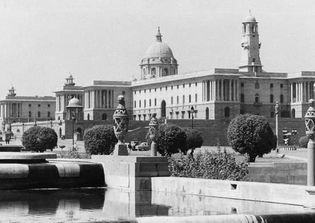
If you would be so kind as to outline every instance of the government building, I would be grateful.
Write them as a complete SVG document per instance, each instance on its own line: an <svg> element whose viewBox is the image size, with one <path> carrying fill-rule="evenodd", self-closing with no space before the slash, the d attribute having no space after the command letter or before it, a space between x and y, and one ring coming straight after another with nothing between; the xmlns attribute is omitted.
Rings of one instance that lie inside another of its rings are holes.
<svg viewBox="0 0 315 223"><path fill-rule="evenodd" d="M270 119L272 126L274 121L276 102L279 106L280 128L299 128L299 134L303 135L304 125L301 120L304 116L308 107L308 100L314 97L315 71L302 71L298 73L286 73L272 72L264 70L260 54L260 45L258 23L253 15L248 15L241 24L241 38L240 49L241 55L239 67L235 68L215 68L211 70L181 74L179 70L178 63L171 48L166 44L159 28L152 44L145 52L144 57L140 59L139 79L131 81L113 81L103 80L95 81L90 85L77 87L72 76L68 77L62 89L56 91L55 103L49 102L43 106L53 105L54 111L55 123L54 127L59 136L71 137L71 119L67 107L71 98L76 97L82 106L76 118L76 132L82 134L85 130L93 125L107 122L111 123L114 110L117 106L117 95L125 95L126 106L134 127L144 121L149 121L153 114L157 114L157 117L175 122L181 125L187 125L189 119L193 118L199 123L201 131L211 131L216 132L214 137L207 134L206 138L218 137L221 142L226 141L225 134L221 133L226 130L230 120L240 114L249 113L262 115ZM23 120L39 118L37 109L28 114L27 105L23 105L11 110L4 106L1 107L1 118L7 122L13 121L12 116L22 120L21 107L24 112ZM48 109L43 115L49 116Z"/></svg>

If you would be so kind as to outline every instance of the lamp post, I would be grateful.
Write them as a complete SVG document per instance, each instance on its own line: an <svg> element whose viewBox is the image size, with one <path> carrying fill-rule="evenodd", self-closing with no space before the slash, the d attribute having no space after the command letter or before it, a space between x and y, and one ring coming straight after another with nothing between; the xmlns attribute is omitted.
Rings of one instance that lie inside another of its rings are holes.
<svg viewBox="0 0 315 223"><path fill-rule="evenodd" d="M192 106L189 112L190 112L192 121L192 128L193 130L193 125L194 123L193 124L194 120L194 113L198 112L196 111L198 110L195 110L193 106Z"/></svg>
<svg viewBox="0 0 315 223"><path fill-rule="evenodd" d="M73 97L69 102L67 108L69 112L69 120L72 120L72 150L75 150L74 135L74 128L75 122L77 119L78 113L79 115L79 110L83 108L82 107L79 100L75 97Z"/></svg>
<svg viewBox="0 0 315 223"><path fill-rule="evenodd" d="M279 153L278 142L278 127L279 129L278 124L279 119L278 121L279 115L279 105L278 101L276 101L275 108L275 118L276 130L275 128L276 134L276 139L277 137L276 144L276 152Z"/></svg>
<svg viewBox="0 0 315 223"><path fill-rule="evenodd" d="M151 156L157 156L156 140L156 136L158 127L158 121L156 117L156 116L155 112L152 116L152 117L149 123L149 136L152 142L151 143Z"/></svg>

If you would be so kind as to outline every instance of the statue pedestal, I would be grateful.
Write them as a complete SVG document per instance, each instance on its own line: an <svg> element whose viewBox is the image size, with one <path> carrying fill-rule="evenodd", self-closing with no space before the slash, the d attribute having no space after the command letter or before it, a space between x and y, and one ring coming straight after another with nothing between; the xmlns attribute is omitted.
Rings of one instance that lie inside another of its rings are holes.
<svg viewBox="0 0 315 223"><path fill-rule="evenodd" d="M128 149L126 144L124 143L117 143L115 146L115 147L113 155L116 156L128 156L129 152L128 154Z"/></svg>
<svg viewBox="0 0 315 223"><path fill-rule="evenodd" d="M151 190L151 177L164 177L170 175L168 168L168 162L166 157L128 156L122 156L100 155L92 155L92 160L101 163L103 166L104 171L105 185L110 188L118 188L125 189L130 191Z"/></svg>

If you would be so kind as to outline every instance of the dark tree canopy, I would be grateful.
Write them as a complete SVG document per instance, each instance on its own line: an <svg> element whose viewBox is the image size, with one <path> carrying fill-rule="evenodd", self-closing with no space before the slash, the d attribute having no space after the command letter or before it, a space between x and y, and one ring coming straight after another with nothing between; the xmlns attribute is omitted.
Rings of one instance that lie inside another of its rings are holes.
<svg viewBox="0 0 315 223"><path fill-rule="evenodd" d="M249 154L250 161L254 162L256 157L268 153L276 147L276 138L266 118L262 116L255 115L249 114L243 114L245 115L240 115L233 119L228 126L227 135L228 140L234 150L242 154Z"/></svg>
<svg viewBox="0 0 315 223"><path fill-rule="evenodd" d="M56 133L53 129L46 127L35 126L25 131L22 137L22 143L24 147L28 150L39 152L42 152L46 150L52 150L57 146L57 142L58 138Z"/></svg>
<svg viewBox="0 0 315 223"><path fill-rule="evenodd" d="M87 153L92 154L102 154L107 155L112 153L117 142L117 138L115 136L114 131L112 126L109 127L104 125L97 125L85 131L84 138L85 150L86 148Z"/></svg>
<svg viewBox="0 0 315 223"><path fill-rule="evenodd" d="M171 154L180 152L181 151L185 154L187 150L186 141L186 135L184 131L179 127L180 126L163 124L159 126L157 137L157 150L160 154L164 156L166 155L170 156Z"/></svg>
<svg viewBox="0 0 315 223"><path fill-rule="evenodd" d="M201 147L203 143L203 139L201 135L201 132L195 129L187 128L185 129L184 129L186 136L187 150L191 149L192 154L194 150L196 148L197 148Z"/></svg>

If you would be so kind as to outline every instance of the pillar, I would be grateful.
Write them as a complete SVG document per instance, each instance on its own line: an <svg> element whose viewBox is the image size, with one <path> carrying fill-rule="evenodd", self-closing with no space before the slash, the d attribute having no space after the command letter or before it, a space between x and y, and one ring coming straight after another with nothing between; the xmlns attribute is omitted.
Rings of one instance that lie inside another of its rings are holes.
<svg viewBox="0 0 315 223"><path fill-rule="evenodd" d="M220 100L223 101L224 99L224 87L223 86L224 82L221 78L220 80L221 86L221 95Z"/></svg>
<svg viewBox="0 0 315 223"><path fill-rule="evenodd" d="M290 96L291 94L290 100L292 104L293 102L293 83L291 83L290 86Z"/></svg>

